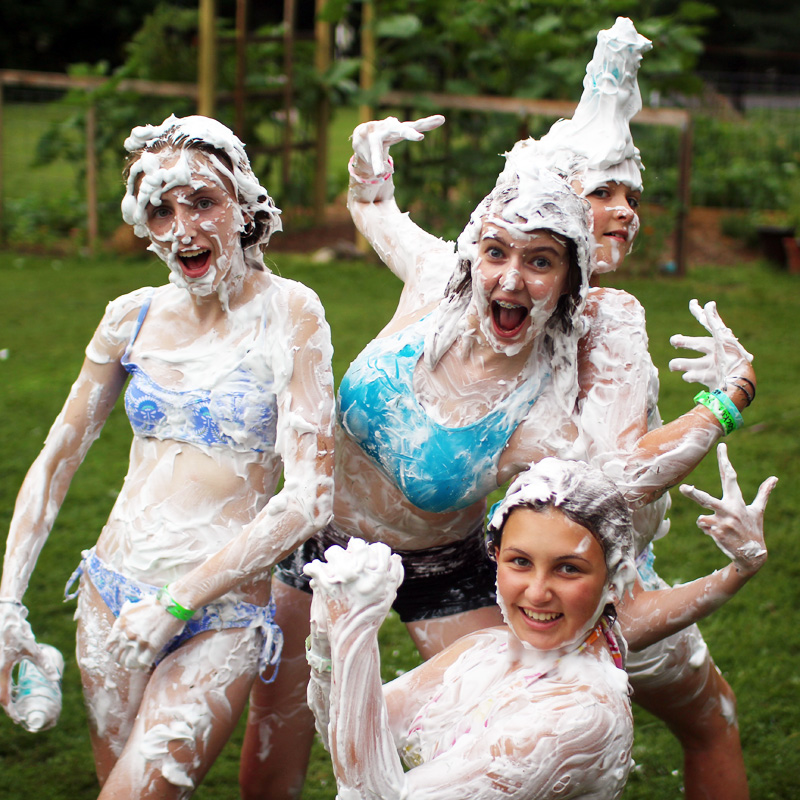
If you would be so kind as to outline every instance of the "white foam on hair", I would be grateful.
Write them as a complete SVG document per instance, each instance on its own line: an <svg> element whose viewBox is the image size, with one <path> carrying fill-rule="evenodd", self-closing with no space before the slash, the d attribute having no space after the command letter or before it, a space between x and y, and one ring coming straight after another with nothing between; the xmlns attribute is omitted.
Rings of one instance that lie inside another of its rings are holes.
<svg viewBox="0 0 800 800"><path fill-rule="evenodd" d="M518 169L516 161L534 159L548 163L552 169L570 181L580 180L585 195L607 182L617 181L640 191L642 187L641 172L644 168L639 151L634 144L629 122L643 108L637 77L643 54L652 48L652 43L637 32L630 18L618 17L612 29L599 31L593 57L587 66L583 94L572 118L557 121L541 140L529 139L518 142L506 156L508 168Z"/></svg>
<svg viewBox="0 0 800 800"><path fill-rule="evenodd" d="M518 475L511 484L504 498L494 511L488 524L488 531L497 532L502 528L511 512L519 506L547 506L578 515L571 517L585 526L581 519L584 513L593 517L593 532L603 548L608 575L606 602L618 602L632 587L636 574L633 544L633 530L627 505L612 482L600 471L582 462L545 458Z"/></svg>
<svg viewBox="0 0 800 800"><path fill-rule="evenodd" d="M255 224L258 234L245 248L245 262L263 270L261 250L267 244L272 233L282 230L280 211L253 172L243 144L233 132L217 120L197 115L180 118L172 115L159 125L136 126L124 143L128 152L141 155L131 163L125 195L122 202L122 214L125 221L134 226L135 233L142 238L148 237L145 211L148 204L159 205L162 193L180 185L191 185L191 162L186 153L199 143L225 153L231 161L232 170L213 153L207 154L215 170L232 184L234 196L238 199L243 217L250 223ZM164 167L165 154L179 153L178 161L169 168Z"/></svg>

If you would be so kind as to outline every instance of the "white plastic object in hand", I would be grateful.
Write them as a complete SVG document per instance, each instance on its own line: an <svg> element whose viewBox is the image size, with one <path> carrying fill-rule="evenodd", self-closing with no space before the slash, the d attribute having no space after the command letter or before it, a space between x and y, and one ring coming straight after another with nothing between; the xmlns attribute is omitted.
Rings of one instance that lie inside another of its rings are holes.
<svg viewBox="0 0 800 800"><path fill-rule="evenodd" d="M64 667L63 656L57 649L44 643L40 648L43 657L58 676L56 679L49 679L30 659L22 659L18 665L18 679L12 686L12 704L16 722L30 732L36 732L52 728L57 722L62 708L61 678Z"/></svg>

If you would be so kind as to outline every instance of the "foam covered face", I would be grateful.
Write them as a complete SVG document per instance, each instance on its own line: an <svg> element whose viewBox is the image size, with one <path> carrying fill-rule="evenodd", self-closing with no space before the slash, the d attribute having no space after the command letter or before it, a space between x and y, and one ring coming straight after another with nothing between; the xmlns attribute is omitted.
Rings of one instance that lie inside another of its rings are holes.
<svg viewBox="0 0 800 800"><path fill-rule="evenodd" d="M627 184L615 181L606 181L584 195L592 207L592 230L596 245L593 273L604 273L616 270L624 261L638 232L640 223L637 211L640 205L641 191L632 189ZM580 185L576 185L576 190L580 191Z"/></svg>
<svg viewBox="0 0 800 800"><path fill-rule="evenodd" d="M240 273L244 267L240 236L244 226L242 212L229 181L219 174L205 153L183 151L165 156L163 167L167 174L178 169L181 161L188 160L187 181L174 185L163 183L160 191L154 192L145 208L147 230L152 242L151 248L170 266L170 281L200 296L212 294L233 271Z"/></svg>
<svg viewBox="0 0 800 800"><path fill-rule="evenodd" d="M577 646L594 626L607 601L607 570L603 549L594 534L553 507L537 511L526 507L517 507L510 513L503 529L501 547L496 551L498 593L507 623L520 640L539 650L554 650Z"/></svg>
<svg viewBox="0 0 800 800"><path fill-rule="evenodd" d="M569 256L566 241L546 230L528 232L487 218L482 225L478 246L478 254L474 268L473 290L482 331L495 350L513 354L545 328L545 324L557 306L559 298L566 290L569 267Z"/></svg>

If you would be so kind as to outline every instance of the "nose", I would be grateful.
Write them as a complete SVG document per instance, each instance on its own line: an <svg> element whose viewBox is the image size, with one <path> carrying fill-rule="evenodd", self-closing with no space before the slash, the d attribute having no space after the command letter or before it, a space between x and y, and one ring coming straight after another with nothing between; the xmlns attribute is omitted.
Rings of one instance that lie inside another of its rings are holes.
<svg viewBox="0 0 800 800"><path fill-rule="evenodd" d="M627 202L619 204L615 210L615 215L617 219L628 221L632 220L635 215L634 211Z"/></svg>
<svg viewBox="0 0 800 800"><path fill-rule="evenodd" d="M523 281L518 260L515 258L510 261L503 275L501 276L500 285L503 291L512 292L518 291L523 288Z"/></svg>
<svg viewBox="0 0 800 800"><path fill-rule="evenodd" d="M525 593L526 601L531 605L535 607L544 605L552 599L552 591L549 579L546 574L539 572L535 572L529 576L529 581Z"/></svg>
<svg viewBox="0 0 800 800"><path fill-rule="evenodd" d="M174 215L175 235L184 237L192 237L196 231L196 219L197 215L194 209L188 206L184 206L178 203Z"/></svg>

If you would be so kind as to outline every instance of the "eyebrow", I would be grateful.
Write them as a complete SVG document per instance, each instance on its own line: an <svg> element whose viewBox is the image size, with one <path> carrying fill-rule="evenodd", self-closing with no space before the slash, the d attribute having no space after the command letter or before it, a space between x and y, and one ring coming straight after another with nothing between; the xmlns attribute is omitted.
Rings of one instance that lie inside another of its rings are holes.
<svg viewBox="0 0 800 800"><path fill-rule="evenodd" d="M589 560L577 553L569 553L561 555L555 557L554 561L577 560L589 564ZM506 548L501 548L501 553L510 552L523 556L529 560L533 560L530 554L526 550L511 546Z"/></svg>

